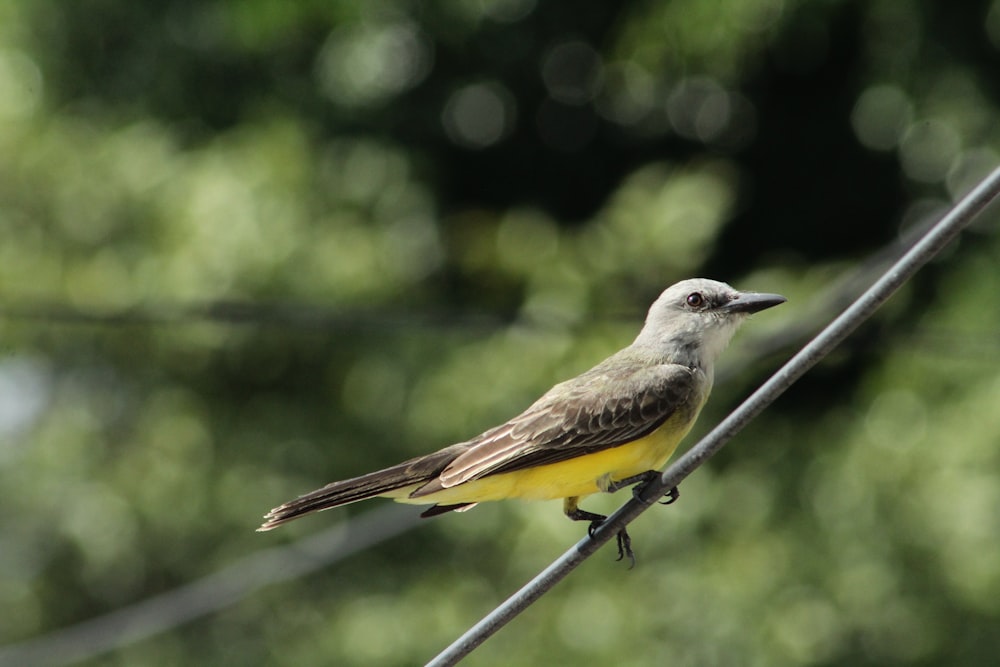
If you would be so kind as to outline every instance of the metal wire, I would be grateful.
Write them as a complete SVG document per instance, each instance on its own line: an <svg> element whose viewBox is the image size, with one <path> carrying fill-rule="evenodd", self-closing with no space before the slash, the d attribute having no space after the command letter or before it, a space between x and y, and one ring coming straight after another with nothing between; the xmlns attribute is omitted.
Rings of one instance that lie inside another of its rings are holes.
<svg viewBox="0 0 1000 667"><path fill-rule="evenodd" d="M774 402L780 395L831 351L890 298L893 293L955 237L1000 194L1000 169L996 169L966 195L939 221L935 224L858 298L725 419L667 469L660 478L645 486L642 492L609 517L591 537L584 538L430 661L426 667L446 667L457 663L562 580L590 555L648 508L668 490L676 486L719 450L748 423Z"/></svg>

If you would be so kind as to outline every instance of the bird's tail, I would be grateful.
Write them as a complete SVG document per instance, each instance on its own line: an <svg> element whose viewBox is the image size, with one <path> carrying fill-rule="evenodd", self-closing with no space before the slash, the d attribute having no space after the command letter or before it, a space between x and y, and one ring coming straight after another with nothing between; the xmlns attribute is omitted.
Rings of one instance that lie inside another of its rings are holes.
<svg viewBox="0 0 1000 667"><path fill-rule="evenodd" d="M412 459L391 467L346 480L331 483L272 509L265 516L265 522L256 530L267 531L307 514L378 496L385 495L411 487L417 488L435 478L444 468L468 447L460 443L428 455Z"/></svg>

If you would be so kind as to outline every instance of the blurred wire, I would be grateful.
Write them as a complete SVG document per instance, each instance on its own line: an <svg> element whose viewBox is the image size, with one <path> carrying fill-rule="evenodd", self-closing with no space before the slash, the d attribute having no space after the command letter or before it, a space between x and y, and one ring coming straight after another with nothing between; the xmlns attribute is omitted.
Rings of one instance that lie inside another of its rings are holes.
<svg viewBox="0 0 1000 667"><path fill-rule="evenodd" d="M231 606L264 586L298 577L341 560L416 527L420 520L413 508L393 504L367 513L291 544L259 551L197 581L79 624L30 640L0 648L0 667L23 667L63 665L84 660L160 633L182 624Z"/></svg>
<svg viewBox="0 0 1000 667"><path fill-rule="evenodd" d="M132 325L153 326L206 323L233 326L255 326L284 329L327 331L398 332L412 334L414 329L486 332L509 326L515 317L510 314L446 310L410 312L393 309L378 310L342 309L298 303L271 303L219 300L200 303L145 303L135 307L118 309L53 301L22 303L0 303L0 319L38 321L52 324L91 325L114 327ZM872 254L861 264L847 271L811 300L811 314L768 336L744 335L741 348L745 356L755 359L771 355L798 344L818 329L818 323L825 321L848 306L897 257L917 243L936 221L932 217L923 223L907 227L899 237ZM724 366L716 379L720 383L745 368L746 360ZM924 335L918 330L911 335L911 341L932 345L943 341L939 335ZM983 332L979 341L972 340L978 334L969 332L962 336L991 349L996 340L991 332ZM589 316L587 320L634 321L635 313L616 313L606 317ZM551 322L530 321L519 324L541 328L550 326Z"/></svg>
<svg viewBox="0 0 1000 667"><path fill-rule="evenodd" d="M110 309L93 306L77 306L62 302L0 303L0 318L14 320L29 320L50 323L109 326L202 323L248 326L263 326L325 331L335 330L364 331L396 330L410 332L413 328L489 330L502 326L507 321L497 316L464 312L401 313L397 310L387 311L342 310L298 304L216 301L199 304L160 304L148 303L134 308Z"/></svg>
<svg viewBox="0 0 1000 667"><path fill-rule="evenodd" d="M996 169L961 200L890 267L856 300L716 427L666 469L662 476L643 486L639 494L630 500L611 516L589 537L583 539L429 662L426 667L444 667L456 664L552 588L601 546L688 476L719 450L748 423L767 408L789 387L830 352L867 319L924 265L928 262L1000 194L1000 169Z"/></svg>
<svg viewBox="0 0 1000 667"><path fill-rule="evenodd" d="M515 318L512 314L444 310L408 312L397 309L342 309L298 303L268 303L221 300L201 303L144 303L138 306L119 309L54 301L8 302L0 304L0 319L43 322L49 324L111 326L154 326L207 323L229 326L251 326L308 331L397 332L411 334L415 330L462 330L482 333L509 326ZM743 337L741 348L744 354L755 359L779 352L797 344L818 329L818 323L825 321L848 306L900 253L913 246L934 221L930 219L925 225L913 225L898 239L885 245L859 265L846 272L812 299L810 314L787 326L779 333L755 337L751 334ZM599 320L614 321L635 319L635 313L587 316L589 324ZM720 382L744 368L744 363L729 363L716 378ZM939 340L939 336L923 336L915 330L913 340L931 343ZM518 324L540 328L551 326L551 322L529 321ZM984 332L982 344L990 347L994 342L990 332ZM966 333L965 337L974 337L976 333Z"/></svg>

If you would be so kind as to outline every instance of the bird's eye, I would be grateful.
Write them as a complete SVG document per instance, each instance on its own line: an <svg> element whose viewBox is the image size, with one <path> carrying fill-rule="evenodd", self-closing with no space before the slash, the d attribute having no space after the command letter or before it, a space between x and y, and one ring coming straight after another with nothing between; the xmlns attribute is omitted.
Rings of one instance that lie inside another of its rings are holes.
<svg viewBox="0 0 1000 667"><path fill-rule="evenodd" d="M686 297L686 301L687 305L693 308L698 308L702 306L705 302L704 298L701 293L697 292L693 292Z"/></svg>

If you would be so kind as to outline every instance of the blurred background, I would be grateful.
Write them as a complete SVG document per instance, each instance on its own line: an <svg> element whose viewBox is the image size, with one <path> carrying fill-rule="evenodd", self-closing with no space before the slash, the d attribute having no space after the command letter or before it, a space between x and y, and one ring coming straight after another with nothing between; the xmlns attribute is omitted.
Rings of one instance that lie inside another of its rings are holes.
<svg viewBox="0 0 1000 667"><path fill-rule="evenodd" d="M376 501L310 517L265 535L253 532L266 510L309 489L464 440L521 410L550 385L580 372L630 341L655 295L675 280L698 275L788 296L788 304L754 318L725 357L716 391L689 442L708 429L871 279L871 270L1000 162L1000 0L626 0L622 2L222 0L0 0L0 646L1 664L170 665L422 665L585 533L562 516L560 503L505 502L417 523L416 510ZM646 513L632 527L639 564L629 572L607 547L468 659L468 665L994 665L1000 643L1000 245L995 211L967 233L834 354L684 484L680 503ZM611 511L626 500L621 494L584 503L592 511Z"/></svg>

